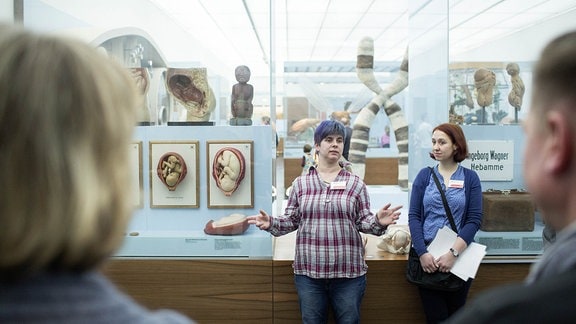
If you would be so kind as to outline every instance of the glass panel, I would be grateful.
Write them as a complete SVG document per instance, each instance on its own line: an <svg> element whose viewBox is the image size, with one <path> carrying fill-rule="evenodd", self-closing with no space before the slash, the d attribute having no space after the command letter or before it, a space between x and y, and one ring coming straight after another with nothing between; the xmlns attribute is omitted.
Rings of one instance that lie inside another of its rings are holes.
<svg viewBox="0 0 576 324"><path fill-rule="evenodd" d="M410 2L409 10L410 14L410 75L409 104L406 112L410 125L409 180L413 181L420 169L426 166L435 165L435 163L429 156L431 149L431 135L433 127L447 120L447 111L441 107L447 107L447 93L446 88L448 77L448 7L445 1L439 0L435 1L422 1Z"/></svg>
<svg viewBox="0 0 576 324"><path fill-rule="evenodd" d="M165 85L169 82L169 68L205 68L205 79L215 98L207 120L218 128L229 126L232 116L232 88L236 84L235 67L246 64L252 72L248 83L253 86L253 111L250 121L255 128L264 125L263 116L270 116L272 126L263 133L256 131L270 149L262 151L272 165L260 169L272 175L264 177L279 188L284 186L276 171L277 153L286 160L301 157L303 143L312 143L313 125L337 112L349 111L352 127L356 124L360 113L378 94L364 83L356 68L359 45L364 37L373 38L374 45L373 83L386 90L395 79L409 43L409 87L392 96L409 126L409 145L407 178L410 182L421 167L435 163L428 156L431 127L446 120L463 124L473 152L483 153L487 140L498 147L513 143L511 180L482 179L484 189L523 189L521 151L524 144L519 123L529 109L532 65L543 45L553 37L572 28L576 13L573 1L512 0L508 1L442 0L395 1L349 0L226 1L226 5L212 0L186 1L169 0L127 1L102 0L89 5L61 0L25 0L23 13L24 24L29 27L79 37L101 47L127 67L149 78L149 90L142 120L155 128L165 127L168 123L188 120L188 110ZM393 122L380 107L377 113L363 121L369 125L361 158L396 158L405 154L395 133ZM495 81L491 101L479 104L474 74L481 68L493 71ZM506 69L510 63L517 64L525 89L520 108L516 107L507 99L512 88L511 76ZM535 252L532 244L530 249L487 251L493 253L529 254ZM496 232L489 235L491 243L495 236L513 240L520 233ZM527 234L530 245L540 233L539 219L536 214L535 229ZM273 126L278 134L280 144L276 147ZM200 198L200 208L207 203L205 196ZM390 130L388 146L383 145L387 140L386 129ZM267 197L262 200L264 208L270 203ZM201 134L204 142L213 135ZM200 167L205 168L205 159L200 158ZM381 188L374 186L370 191L378 193ZM267 189L256 194L270 195Z"/></svg>
<svg viewBox="0 0 576 324"><path fill-rule="evenodd" d="M449 50L449 90L448 94L449 120L462 125L469 144L471 158L462 163L478 172L484 193L484 218L482 226L476 237L477 242L487 245L488 256L511 255L541 255L543 245L542 238L543 223L538 213L525 198L530 193L523 193L526 189L522 173L523 164L524 136L520 124L530 107L532 67L544 45L553 37L573 28L574 14L549 14L553 12L559 13L574 5L564 1L483 1L462 0L450 1ZM497 195L488 192L494 190L505 193ZM511 190L521 194L507 194Z"/></svg>

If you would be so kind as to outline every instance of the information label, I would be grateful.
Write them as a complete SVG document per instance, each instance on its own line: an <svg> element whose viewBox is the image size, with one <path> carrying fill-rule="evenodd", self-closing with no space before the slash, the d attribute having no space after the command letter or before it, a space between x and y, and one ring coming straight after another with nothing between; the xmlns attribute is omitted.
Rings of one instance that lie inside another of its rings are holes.
<svg viewBox="0 0 576 324"><path fill-rule="evenodd" d="M462 161L462 165L470 168L478 173L481 181L512 181L514 168L514 141L468 141L469 155L468 159Z"/></svg>

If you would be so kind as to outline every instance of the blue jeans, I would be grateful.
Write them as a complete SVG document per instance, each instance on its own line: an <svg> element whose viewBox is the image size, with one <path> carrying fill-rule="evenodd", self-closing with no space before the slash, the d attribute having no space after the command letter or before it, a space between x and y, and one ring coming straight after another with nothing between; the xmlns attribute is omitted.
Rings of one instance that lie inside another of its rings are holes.
<svg viewBox="0 0 576 324"><path fill-rule="evenodd" d="M295 275L295 284L299 299L299 303L302 317L302 323L307 324L327 323L328 317L328 302L333 307L334 317L337 323L360 323L360 312L361 304L366 288L366 275L354 278L316 279L301 275Z"/></svg>

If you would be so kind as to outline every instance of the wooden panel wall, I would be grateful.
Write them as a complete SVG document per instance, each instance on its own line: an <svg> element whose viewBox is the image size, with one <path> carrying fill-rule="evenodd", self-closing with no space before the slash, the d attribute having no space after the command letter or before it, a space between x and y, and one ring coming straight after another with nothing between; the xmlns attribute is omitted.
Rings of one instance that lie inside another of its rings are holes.
<svg viewBox="0 0 576 324"><path fill-rule="evenodd" d="M369 268L367 276L367 286L362 305L362 322L367 323L421 323L425 322L420 306L417 290L404 279L405 261L367 261ZM290 261L274 261L274 324L288 324L301 322L297 296L293 280L293 272ZM332 316L329 323L334 323Z"/></svg>
<svg viewBox="0 0 576 324"><path fill-rule="evenodd" d="M366 158L366 168L364 181L368 185L398 185L398 158ZM284 161L284 188L288 188L296 177L300 175L302 170L301 163L301 158L286 158Z"/></svg>
<svg viewBox="0 0 576 324"><path fill-rule="evenodd" d="M291 260L270 261L260 260L228 260L208 261L204 260L126 259L114 259L103 270L118 286L143 304L152 309L165 308L175 309L189 316L200 323L300 323L297 295L294 287ZM424 318L416 288L407 283L404 275L406 260L368 260L367 290L362 307L363 323L424 323ZM530 264L524 263L512 263L508 264L482 264L470 292L470 299L483 290L502 284L522 281L528 273Z"/></svg>
<svg viewBox="0 0 576 324"><path fill-rule="evenodd" d="M366 323L378 323L382 322L399 323L424 323L425 319L417 288L406 281L405 274L407 256L388 253L377 248L378 238L372 235L364 235L367 240L366 251L366 258L368 266L366 293L362 305L362 321ZM297 323L299 319L299 309L296 290L293 281L292 260L294 256L295 235L292 233L275 239L274 284L274 323ZM482 291L495 286L523 280L529 271L530 264L526 263L500 264L483 263L480 268L470 291L470 299ZM335 323L332 319L329 323Z"/></svg>
<svg viewBox="0 0 576 324"><path fill-rule="evenodd" d="M273 323L272 295L272 260L219 260L209 261L203 260L129 259L113 259L104 269L105 274L122 289L142 304L152 309L170 308L185 314L199 323Z"/></svg>

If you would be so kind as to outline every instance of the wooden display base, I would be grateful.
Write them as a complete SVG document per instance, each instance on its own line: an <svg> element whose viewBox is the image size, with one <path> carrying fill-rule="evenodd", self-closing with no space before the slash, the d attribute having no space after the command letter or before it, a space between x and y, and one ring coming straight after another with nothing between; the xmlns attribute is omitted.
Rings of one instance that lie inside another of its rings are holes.
<svg viewBox="0 0 576 324"><path fill-rule="evenodd" d="M174 309L183 313L200 323L301 323L298 300L294 284L291 255L294 250L294 237L289 235L276 239L274 260L220 259L216 260L187 258L178 259L158 258L115 258L104 267L104 273L123 290L144 305L152 309L167 308ZM425 322L417 289L405 280L406 256L400 256L379 250L376 246L378 238L368 234L367 255L368 272L366 293L362 305L362 322L367 323L421 323ZM527 275L531 263L482 263L470 291L469 299L486 289L509 283L522 281Z"/></svg>

